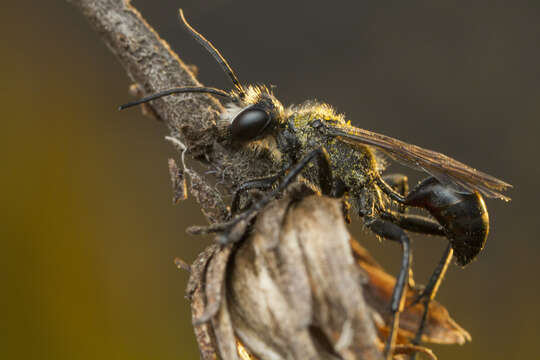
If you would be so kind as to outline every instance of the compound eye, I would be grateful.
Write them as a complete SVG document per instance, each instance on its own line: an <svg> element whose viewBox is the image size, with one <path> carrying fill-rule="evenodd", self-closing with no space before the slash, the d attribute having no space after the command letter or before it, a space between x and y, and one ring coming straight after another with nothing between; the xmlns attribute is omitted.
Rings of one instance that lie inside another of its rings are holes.
<svg viewBox="0 0 540 360"><path fill-rule="evenodd" d="M247 108L235 117L231 125L231 135L233 140L238 141L248 141L254 139L261 134L270 122L270 116L264 110L257 108Z"/></svg>

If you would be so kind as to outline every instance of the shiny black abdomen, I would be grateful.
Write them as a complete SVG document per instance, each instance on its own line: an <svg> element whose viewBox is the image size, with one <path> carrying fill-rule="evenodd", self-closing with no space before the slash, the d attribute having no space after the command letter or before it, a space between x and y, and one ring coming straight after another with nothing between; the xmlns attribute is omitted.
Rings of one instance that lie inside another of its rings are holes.
<svg viewBox="0 0 540 360"><path fill-rule="evenodd" d="M458 264L464 266L470 263L484 247L489 231L489 219L487 210L482 196L478 193L466 194L458 192L450 187L442 184L434 178L430 177L419 184L410 192L406 199L406 204L427 209L430 213L444 228L451 243Z"/></svg>

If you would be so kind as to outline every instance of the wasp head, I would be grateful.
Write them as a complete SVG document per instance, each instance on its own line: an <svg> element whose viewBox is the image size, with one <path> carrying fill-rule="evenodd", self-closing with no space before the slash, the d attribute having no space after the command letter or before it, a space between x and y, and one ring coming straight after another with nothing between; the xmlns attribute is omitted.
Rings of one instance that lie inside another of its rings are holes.
<svg viewBox="0 0 540 360"><path fill-rule="evenodd" d="M227 61L215 47L203 36L194 29L186 20L181 9L180 17L188 32L211 54L233 83L234 89L230 91L221 90L216 88L199 86L193 87L185 87L169 89L120 106L120 110L170 95L186 93L207 93L228 98L230 102L221 116L227 127L232 141L245 143L264 138L271 134L284 120L284 110L282 105L266 86L243 86Z"/></svg>
<svg viewBox="0 0 540 360"><path fill-rule="evenodd" d="M282 121L284 110L282 105L266 86L248 86L242 88L242 92L231 91L232 102L222 116L222 120L227 121L229 125L231 140L239 142L247 142L259 139L271 134Z"/></svg>

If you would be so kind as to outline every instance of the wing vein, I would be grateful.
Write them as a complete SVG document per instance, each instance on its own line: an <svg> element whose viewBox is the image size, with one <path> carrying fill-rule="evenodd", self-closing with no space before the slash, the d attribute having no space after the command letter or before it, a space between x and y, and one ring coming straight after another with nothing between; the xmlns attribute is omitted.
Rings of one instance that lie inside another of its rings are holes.
<svg viewBox="0 0 540 360"><path fill-rule="evenodd" d="M342 141L354 144L372 146L385 152L391 157L406 166L418 169L422 169L436 178L443 183L452 186L458 191L472 192L477 191L490 198L498 198L509 202L510 198L500 193L512 187L510 184L473 168L441 153L404 142L388 136L358 128L339 124L335 125L326 123L324 126L328 134L337 137Z"/></svg>

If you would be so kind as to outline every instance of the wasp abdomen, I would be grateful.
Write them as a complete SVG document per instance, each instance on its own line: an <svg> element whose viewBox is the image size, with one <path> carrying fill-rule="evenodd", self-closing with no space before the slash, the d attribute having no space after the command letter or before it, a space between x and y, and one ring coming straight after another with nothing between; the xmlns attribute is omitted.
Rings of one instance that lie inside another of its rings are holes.
<svg viewBox="0 0 540 360"><path fill-rule="evenodd" d="M427 209L430 213L444 228L450 241L459 265L464 266L470 263L484 247L489 231L489 219L487 210L482 196L478 193L466 194L457 192L450 187L442 184L434 178L430 177L418 184L406 198L406 204Z"/></svg>

